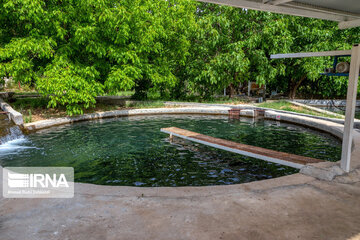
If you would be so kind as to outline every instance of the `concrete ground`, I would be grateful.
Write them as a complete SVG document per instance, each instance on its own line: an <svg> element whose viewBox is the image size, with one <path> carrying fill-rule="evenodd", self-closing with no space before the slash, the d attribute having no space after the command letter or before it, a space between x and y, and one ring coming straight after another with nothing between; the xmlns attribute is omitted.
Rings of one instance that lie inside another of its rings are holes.
<svg viewBox="0 0 360 240"><path fill-rule="evenodd" d="M287 239L358 239L360 232L360 170L356 170L348 176L340 176L331 182L317 180L312 177L298 174L275 179L230 186L161 188L149 188L100 186L88 184L75 184L75 195L73 199L0 199L0 240L63 239L89 240L96 239L186 239Z"/></svg>

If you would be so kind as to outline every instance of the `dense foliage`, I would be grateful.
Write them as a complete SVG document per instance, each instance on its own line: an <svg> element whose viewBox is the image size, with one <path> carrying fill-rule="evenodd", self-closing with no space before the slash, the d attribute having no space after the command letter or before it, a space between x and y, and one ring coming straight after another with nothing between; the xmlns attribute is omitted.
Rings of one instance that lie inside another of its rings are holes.
<svg viewBox="0 0 360 240"><path fill-rule="evenodd" d="M346 92L346 86L347 78L333 78L323 77L319 74L324 72L324 68L332 67L332 59L328 57L318 58L307 58L270 60L270 55L278 53L321 51L340 49L350 49L352 44L360 41L360 29L354 29L343 31L339 30L336 23L327 21L247 10L208 4L199 4L197 14L197 24L201 30L195 33L192 40L193 44L192 53L185 71L188 75L186 79L199 92L206 92L217 89L249 80L268 85L268 89L277 90L286 93L293 98L300 87L303 92L311 96L318 95L326 97L344 96ZM315 89L314 84L323 84Z"/></svg>
<svg viewBox="0 0 360 240"><path fill-rule="evenodd" d="M49 105L54 107L59 104L66 106L69 113L81 113L83 108L87 108L95 103L95 97L105 91L113 92L135 88L139 97L143 97L149 88L165 89L173 87L177 80L174 74L174 68L179 65L184 64L190 45L188 38L188 32L194 23L195 4L189 0L166 1L136 0L65 0L61 1L53 0L6 0L0 2L1 13L0 18L0 76L11 76L17 81L36 84L37 91L50 98Z"/></svg>
<svg viewBox="0 0 360 240"><path fill-rule="evenodd" d="M0 77L11 77L17 82L32 84L42 94L50 99L49 106L65 105L69 114L81 113L83 109L94 105L96 96L105 93L114 93L120 90L135 89L135 98L142 99L147 97L149 92L159 92L162 98L181 98L191 94L205 99L220 92L225 87L234 87L249 80L268 85L268 89L275 89L294 97L298 88L303 94L331 97L344 96L346 89L346 78L326 78L319 75L325 67L331 67L331 58L310 58L286 60L270 60L269 56L274 53L347 49L354 43L360 42L360 29L339 31L335 23L326 21L246 10L197 2L190 0L60 0L0 0Z"/></svg>

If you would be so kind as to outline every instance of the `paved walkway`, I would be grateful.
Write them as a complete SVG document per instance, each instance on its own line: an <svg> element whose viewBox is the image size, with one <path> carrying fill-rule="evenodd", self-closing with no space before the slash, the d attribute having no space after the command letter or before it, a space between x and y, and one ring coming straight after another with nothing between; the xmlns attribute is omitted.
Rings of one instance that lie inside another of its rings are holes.
<svg viewBox="0 0 360 240"><path fill-rule="evenodd" d="M99 186L88 184L76 184L76 193L74 199L0 199L0 240L63 239L89 240L96 239L198 239L237 239L347 239L360 233L360 171L355 171L348 177L338 177L332 182L321 181L299 174L270 180L229 186L172 188L146 188Z"/></svg>

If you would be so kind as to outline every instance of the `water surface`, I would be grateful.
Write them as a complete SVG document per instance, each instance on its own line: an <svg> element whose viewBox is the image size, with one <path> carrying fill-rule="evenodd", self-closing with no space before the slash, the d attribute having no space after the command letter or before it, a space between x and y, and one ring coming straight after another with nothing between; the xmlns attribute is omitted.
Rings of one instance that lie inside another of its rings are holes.
<svg viewBox="0 0 360 240"><path fill-rule="evenodd" d="M173 144L168 141L168 135L160 132L160 128L173 126L237 142L295 154L331 161L336 161L340 159L341 147L339 141L329 135L294 125L261 120L255 122L251 119L237 120L231 120L226 117L174 115L170 116L145 116L97 120L49 128L27 135L24 139L16 140L0 147L0 165L5 166L70 166L75 168L75 181L109 185L148 186L199 186L241 183L277 177L295 173L296 169L255 159L197 144L177 139Z"/></svg>

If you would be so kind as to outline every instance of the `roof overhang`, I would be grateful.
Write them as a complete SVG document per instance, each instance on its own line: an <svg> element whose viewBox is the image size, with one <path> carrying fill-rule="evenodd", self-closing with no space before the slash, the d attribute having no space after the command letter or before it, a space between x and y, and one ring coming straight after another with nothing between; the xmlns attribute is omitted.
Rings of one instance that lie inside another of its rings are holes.
<svg viewBox="0 0 360 240"><path fill-rule="evenodd" d="M270 56L271 59L275 59L292 58L297 58L316 57L337 56L351 56L352 51L350 50L339 50L337 51L332 51L314 52L308 52L296 53L278 54L274 54Z"/></svg>
<svg viewBox="0 0 360 240"><path fill-rule="evenodd" d="M249 9L278 13L306 17L328 20L339 22L339 28L342 29L351 28L360 26L360 5L359 0L340 0L342 1L334 0L196 0L198 1L230 6Z"/></svg>

